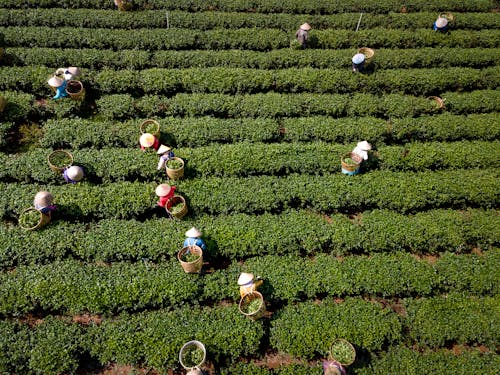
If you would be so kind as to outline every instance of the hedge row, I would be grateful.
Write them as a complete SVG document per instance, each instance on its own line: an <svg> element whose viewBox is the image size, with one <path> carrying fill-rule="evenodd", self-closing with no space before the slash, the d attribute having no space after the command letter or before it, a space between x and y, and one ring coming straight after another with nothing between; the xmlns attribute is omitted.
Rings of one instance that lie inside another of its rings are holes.
<svg viewBox="0 0 500 375"><path fill-rule="evenodd" d="M326 253L341 256L353 253L372 254L380 252L404 251L420 254L434 254L445 251L460 253L476 248L486 250L500 245L500 217L495 210L477 210L469 209L464 212L445 210L432 210L407 216L386 210L365 211L352 219L339 214L323 216L304 210L286 211L281 215L264 214L259 216L243 214L198 217L196 221L186 219L184 225L165 219L156 219L140 222L133 220L103 220L96 223L81 223L71 224L61 220L55 220L41 231L27 232L16 226L0 226L0 238L3 245L0 250L0 267L4 269L26 264L43 264L68 258L81 259L88 262L140 261L144 259L155 263L174 258L184 239L184 231L195 225L202 230L208 246L205 257L209 262L221 257L234 260L248 257L272 254L291 255ZM468 279L459 271L463 281Z"/></svg>
<svg viewBox="0 0 500 375"><path fill-rule="evenodd" d="M158 50L213 49L217 50L234 49L243 49L263 51L289 47L294 38L294 32L286 32L276 29L243 28L239 29L216 29L204 31L183 29L135 29L133 34L123 29L117 29L62 27L55 28L45 27L14 27L0 27L0 33L4 34L6 47L27 47L31 46L59 48L88 48L121 50L125 49ZM310 48L330 49L347 48L357 48L361 45L369 46L373 48L411 48L430 47L493 48L497 47L500 29L475 31L463 30L448 34L437 33L431 29L403 30L379 29L354 31L340 30L319 30L310 34Z"/></svg>
<svg viewBox="0 0 500 375"><path fill-rule="evenodd" d="M54 262L47 265L21 266L10 272L0 274L0 314L16 316L41 309L45 311L55 311L71 314L83 312L113 314L123 311L136 312L148 308L165 308L196 301L238 300L238 288L236 281L242 268L239 263L234 263L227 269L203 277L186 275L176 260L161 264L116 262L109 265L81 264L77 261ZM331 257L319 255L313 259L304 260L296 257L270 256L252 258L245 262L243 269L261 276L265 279L265 284L260 289L266 300L272 303L278 300L295 301L306 297L310 299L322 295L334 296L365 295L388 297L398 297L415 295L424 296L434 295L444 292L458 292L476 295L498 295L500 278L496 271L500 263L500 252L491 250L482 256L457 256L449 253L432 265L424 260L417 260L413 255L404 253L380 254L369 257L347 257L341 261ZM465 279L456 275L467 270Z"/></svg>
<svg viewBox="0 0 500 375"><path fill-rule="evenodd" d="M356 212L373 209L388 209L405 213L434 208L496 207L499 198L498 174L495 169L461 170L430 172L401 172L379 171L351 178L340 173L321 176L295 175L283 176L261 176L244 178L224 177L208 177L183 181L179 181L177 193L186 197L191 215L242 213L257 214L266 212L277 213L289 208L310 208L323 213L342 212ZM54 216L82 220L112 218L130 218L149 217L154 210L156 183L124 182L96 185L82 182L74 186L25 185L20 183L0 183L3 193L0 199L0 218L16 218L25 208L30 206L34 195L40 189L52 191L59 205L59 212Z"/></svg>
<svg viewBox="0 0 500 375"><path fill-rule="evenodd" d="M178 94L170 98L156 95L147 95L135 100L130 94L105 95L96 101L99 114L105 119L125 119L134 117L169 116L209 116L226 118L255 117L273 118L280 117L305 117L317 115L324 115L334 117L354 117L371 116L388 118L417 117L421 115L437 113L439 109L435 102L426 98L395 94L380 96L365 94L342 95L336 94L289 94L267 93L248 95L205 94ZM446 100L446 110L454 114L466 114L496 112L500 111L500 90L477 90L470 93L444 93L440 95Z"/></svg>
<svg viewBox="0 0 500 375"><path fill-rule="evenodd" d="M197 147L218 144L243 142L302 142L321 141L339 143L347 143L366 138L375 144L398 142L423 141L495 140L500 137L500 120L497 113L472 115L455 115L444 113L430 117L394 119L389 122L372 117L365 117L336 119L324 116L316 116L304 118L285 118L280 121L262 118L220 119L211 117L165 118L157 119L162 133L160 137L162 142L178 147ZM77 149L86 148L127 147L132 148L137 147L139 126L145 119L121 122L107 121L95 121L83 119L54 119L44 122L44 133L40 143L42 147L53 148L68 148Z"/></svg>
<svg viewBox="0 0 500 375"><path fill-rule="evenodd" d="M359 358L353 365L349 366L349 373L363 375L410 374L431 373L437 375L448 375L452 373L464 373L469 372L487 375L497 375L500 360L497 354L489 352L483 354L478 348L468 349L464 347L458 355L450 350L416 350L401 346L392 346L389 350L372 357L368 363ZM221 369L220 375L323 375L322 362L295 363L272 368L262 366L259 361L247 363L239 363L228 368Z"/></svg>
<svg viewBox="0 0 500 375"><path fill-rule="evenodd" d="M7 123L12 122L16 122L24 120L34 113L33 104L34 100L34 96L30 94L20 92L8 91L1 91L0 95L4 97L6 101L6 106L1 114L2 123L3 122Z"/></svg>
<svg viewBox="0 0 500 375"><path fill-rule="evenodd" d="M447 375L453 373L469 372L487 375L495 375L498 371L500 364L500 359L497 354L489 352L483 354L478 348L469 349L463 348L461 353L457 354L451 351L445 350L414 350L404 347L392 347L386 352L378 355L372 359L369 367L354 369L353 373L361 375L409 374L430 373L437 375Z"/></svg>
<svg viewBox="0 0 500 375"><path fill-rule="evenodd" d="M405 306L408 316L404 323L409 333L409 337L423 347L439 347L451 342L457 342L461 344L479 343L494 348L499 338L500 314L491 312L498 311L498 297L487 297L483 298L465 297L461 294L451 293L446 298L434 297L426 299L414 299L405 301Z"/></svg>
<svg viewBox="0 0 500 375"><path fill-rule="evenodd" d="M333 15L320 15L312 16L296 15L281 13L275 14L222 12L204 11L200 12L174 11L168 12L168 16L163 12L153 11L117 12L113 10L71 9L59 8L39 9L4 9L0 15L0 26L34 26L104 28L115 29L154 28L174 27L195 30L205 30L217 28L233 29L244 28L278 28L286 31L294 29L304 22L310 23L315 30L331 28L355 30L359 19L359 13L345 13ZM418 13L392 13L383 15L373 14L364 14L360 25L363 30L379 27L394 29L407 29L430 28L437 17L436 12L420 12ZM453 24L453 30L464 29L482 30L500 28L500 22L494 13L461 13Z"/></svg>
<svg viewBox="0 0 500 375"><path fill-rule="evenodd" d="M424 114L434 114L440 111L435 102L426 98L395 94L381 96L366 94L340 95L336 94L289 94L267 93L248 95L207 94L178 94L172 97L149 95L136 99L129 94L104 95L96 101L100 119L109 120L123 120L129 118L140 118L155 116L207 116L227 118L263 118L325 116L336 117L362 117L369 116L389 118L417 117ZM51 118L75 118L88 116L90 108L86 101L64 100L47 100L33 103L31 95L24 94L15 97L11 104L14 113L12 118L19 118L30 115L37 120ZM478 90L468 93L455 93L451 92L440 94L446 101L446 111L455 114L467 114L496 112L500 110L500 94L498 90ZM50 88L46 87L47 95L51 95ZM392 126L386 126L389 131Z"/></svg>
<svg viewBox="0 0 500 375"><path fill-rule="evenodd" d="M486 12L492 10L495 6L495 0L471 0L464 2L453 0L444 0L437 4L430 3L425 0L416 0L406 1L403 7L400 1L394 0L368 0L361 2L357 0L340 1L316 0L236 0L229 2L222 0L205 1L201 0L184 0L180 1L164 0L133 0L135 10L146 9L182 10L193 12L208 11L233 11L267 13L296 13L319 14L330 14L350 12L380 13L397 12L435 11L440 12L444 9L459 12ZM0 0L0 8L31 8L35 7L48 8L55 8L62 7L67 9L76 8L111 9L116 7L107 0L76 0L72 1L64 0Z"/></svg>
<svg viewBox="0 0 500 375"><path fill-rule="evenodd" d="M359 92L376 94L389 93L401 93L415 95L434 95L444 91L470 91L480 89L494 89L500 85L500 67L491 67L482 69L460 68L409 69L381 70L371 75L353 74L351 70L323 69L306 68L302 69L266 70L228 68L150 69L140 71L130 70L115 70L107 69L97 72L87 72L83 83L98 93L131 93L136 95L153 94L166 94L171 95L182 92L196 93L248 94L269 92L288 93L333 93L342 94ZM48 87L47 78L50 74L50 69L38 67L5 67L0 72L0 89L9 90L19 89L33 94L46 95ZM449 75L454 76L453 80L449 80Z"/></svg>
<svg viewBox="0 0 500 375"><path fill-rule="evenodd" d="M199 340L205 344L210 359L216 359L223 365L226 358L231 362L242 356L256 354L264 333L262 322L254 322L241 316L236 306L226 307L202 308L180 307L172 311L160 311L108 318L98 325L83 326L66 318L58 319L49 316L32 328L15 322L0 321L0 371L7 373L40 373L49 374L74 373L80 365L88 364L89 357L104 365L112 361L121 364L138 364L159 369L179 368L178 353L185 342L195 339Z"/></svg>
<svg viewBox="0 0 500 375"><path fill-rule="evenodd" d="M342 155L351 151L356 144L342 145L319 142L311 143L282 143L271 144L241 143L175 149L176 154L186 162L184 176L188 178L215 177L242 177L258 175L267 175L278 176L299 173L306 175L324 175L340 170L340 159ZM382 146L373 151L364 170L420 171L448 169L497 168L500 164L500 141L463 141L450 143L414 143L401 146ZM73 153L74 163L84 168L87 180L94 183L120 181L160 181L166 177L165 171L156 171L157 155L152 152L145 153L137 147L135 149L115 148L79 150ZM49 169L47 158L52 149L35 149L32 151L10 155L0 154L0 164L4 166L0 172L0 181L20 181L50 184L64 183L63 179Z"/></svg>
<svg viewBox="0 0 500 375"><path fill-rule="evenodd" d="M307 359L315 358L319 354L325 357L329 348L325 345L337 337L343 337L357 346L370 350L380 349L384 345L402 340L401 324L395 313L386 308L380 308L377 303L361 302L355 299L347 299L341 304L327 301L320 304L309 302L284 307L272 323L270 337L270 345L283 352ZM498 330L492 327L498 327L500 323L498 315L491 314L498 304L498 297L469 298L455 293L445 297L410 299L404 302L409 317L401 319L409 338L422 345L436 348L447 342L456 342L460 344L478 343L486 345L493 349L498 341ZM344 313L352 313L349 317Z"/></svg>
<svg viewBox="0 0 500 375"><path fill-rule="evenodd" d="M354 49L333 49L321 50L317 49L295 50L289 48L264 52L245 50L229 50L217 51L205 50L183 51L156 51L89 49L23 47L17 48L11 47L6 49L2 62L4 66L21 66L42 65L54 67L61 66L76 66L93 69L114 68L142 69L151 68L198 68L219 67L265 69L308 68L349 68ZM394 49L377 49L375 60L377 69L452 67L461 67L482 68L496 65L498 58L497 48L444 48Z"/></svg>
<svg viewBox="0 0 500 375"><path fill-rule="evenodd" d="M482 69L460 68L409 69L382 70L370 75L353 74L351 70L321 69L306 68L302 69L264 70L230 68L182 69L149 69L140 71L122 70L104 70L85 78L96 91L103 93L123 93L156 94L173 94L182 92L199 93L241 94L265 92L294 93L300 92L317 93L333 93L342 94L359 92L364 93L401 93L415 95L433 95L448 91L470 91L480 89L496 89L500 84L500 69L496 67ZM35 78L31 83L32 87L24 87L24 91L46 92L46 76L43 81L38 83ZM16 74L21 68L6 68L1 72L8 78L22 76L22 74ZM2 79L5 89L13 89L16 84L15 80ZM23 75L30 77L29 70ZM448 79L451 74L453 80Z"/></svg>

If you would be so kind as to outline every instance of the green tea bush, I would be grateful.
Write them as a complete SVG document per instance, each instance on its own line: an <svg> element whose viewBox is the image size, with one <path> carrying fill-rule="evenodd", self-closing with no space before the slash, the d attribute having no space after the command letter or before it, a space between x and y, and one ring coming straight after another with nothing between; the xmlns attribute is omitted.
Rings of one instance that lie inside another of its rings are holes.
<svg viewBox="0 0 500 375"><path fill-rule="evenodd" d="M111 68L142 69L155 67L173 69L221 67L236 68L270 69L309 68L328 69L348 69L351 65L351 58L355 51L353 48L345 49L309 49L296 51L287 48L263 52L246 50L224 50L220 51L202 50L179 50L157 51L124 50L114 51L110 49L21 47L10 47L5 50L2 62L4 66L19 66L42 65L55 67L76 65L80 67L95 69ZM498 51L494 48L443 48L393 49L382 48L376 50L376 62L377 70L390 69L466 67L479 69L496 65Z"/></svg>
<svg viewBox="0 0 500 375"><path fill-rule="evenodd" d="M498 297L490 297L476 298L457 293L452 293L443 297L434 297L426 299L414 299L406 301L405 306L409 317L403 321L408 332L408 337L420 346L434 348L443 346L451 342L462 344L476 343L485 345L493 349L498 341L498 331L493 327L498 327L500 323L498 314L491 314L498 307Z"/></svg>

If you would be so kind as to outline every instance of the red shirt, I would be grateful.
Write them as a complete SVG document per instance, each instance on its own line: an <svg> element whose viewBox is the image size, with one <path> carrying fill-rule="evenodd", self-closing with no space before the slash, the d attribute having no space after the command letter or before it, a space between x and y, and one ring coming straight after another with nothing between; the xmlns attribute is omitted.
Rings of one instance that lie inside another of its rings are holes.
<svg viewBox="0 0 500 375"><path fill-rule="evenodd" d="M176 187L174 186L172 186L170 191L166 196L160 197L158 202L157 203L160 207L164 207L167 205L166 209L170 208L171 204L171 203L167 202L174 196L174 194Z"/></svg>

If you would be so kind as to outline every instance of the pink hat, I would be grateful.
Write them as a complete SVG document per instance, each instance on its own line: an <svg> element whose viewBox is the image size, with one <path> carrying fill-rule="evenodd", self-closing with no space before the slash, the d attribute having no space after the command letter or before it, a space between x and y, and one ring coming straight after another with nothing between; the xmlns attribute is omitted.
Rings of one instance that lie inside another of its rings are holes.
<svg viewBox="0 0 500 375"><path fill-rule="evenodd" d="M140 136L140 140L139 141L141 146L147 148L153 146L154 142L155 142L155 138L152 134L148 133L145 133Z"/></svg>
<svg viewBox="0 0 500 375"><path fill-rule="evenodd" d="M171 186L167 184L160 184L155 190L156 195L160 197L161 197L165 196L169 194L171 190Z"/></svg>
<svg viewBox="0 0 500 375"><path fill-rule="evenodd" d="M48 83L51 87L55 87L55 88L59 87L63 84L64 80L56 76L52 76L48 81Z"/></svg>

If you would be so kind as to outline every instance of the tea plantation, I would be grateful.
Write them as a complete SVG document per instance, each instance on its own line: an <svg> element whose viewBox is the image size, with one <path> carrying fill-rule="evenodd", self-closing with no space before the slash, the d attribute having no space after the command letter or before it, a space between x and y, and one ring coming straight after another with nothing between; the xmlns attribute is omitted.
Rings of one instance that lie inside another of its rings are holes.
<svg viewBox="0 0 500 375"><path fill-rule="evenodd" d="M344 338L356 347L356 361L346 369L348 374L469 374L494 375L500 373L500 114L500 3L496 0L231 0L134 0L131 11L119 11L111 0L0 0L0 94L7 102L0 116L0 374L94 374L119 373L186 374L179 362L179 350L186 341L199 340L206 346L207 357L203 367L207 374L262 375L323 374L322 365L335 338ZM160 123L160 140L185 161L184 179L170 180L157 167L158 155L139 149L140 125L148 118ZM239 313L238 275L248 271L265 280L261 288L268 309L263 319L252 320ZM19 226L19 217L40 190L51 191L57 207L48 226L28 232ZM201 274L185 274L177 258L187 230L195 225L208 245ZM79 66L85 97L56 99L47 81L56 68ZM168 182L186 199L189 212L183 219L170 219L156 204L155 187ZM47 156L55 149L67 150L86 173L81 183L69 184L49 167ZM340 158L366 139L373 147L358 176L341 174ZM365 73L352 73L351 59L361 46L376 51ZM448 32L434 32L433 24L440 12L452 12L454 19ZM294 34L304 21L312 25L307 49L300 49ZM430 96L444 99L442 108Z"/></svg>

